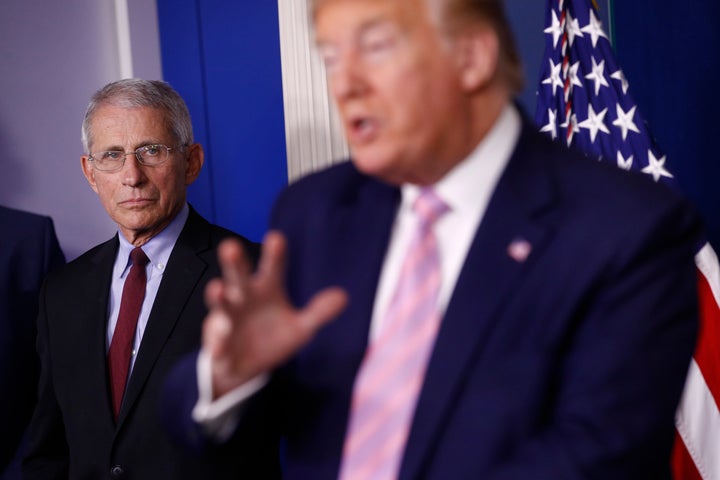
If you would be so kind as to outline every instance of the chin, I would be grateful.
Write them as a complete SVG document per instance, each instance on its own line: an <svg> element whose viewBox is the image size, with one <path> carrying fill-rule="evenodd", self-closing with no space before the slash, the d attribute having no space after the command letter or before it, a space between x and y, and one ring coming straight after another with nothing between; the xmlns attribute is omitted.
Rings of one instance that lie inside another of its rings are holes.
<svg viewBox="0 0 720 480"><path fill-rule="evenodd" d="M399 184L402 181L395 179L393 164L395 163L390 156L381 154L377 152L363 151L352 151L351 157L354 165L359 171L367 175L380 179L389 183Z"/></svg>

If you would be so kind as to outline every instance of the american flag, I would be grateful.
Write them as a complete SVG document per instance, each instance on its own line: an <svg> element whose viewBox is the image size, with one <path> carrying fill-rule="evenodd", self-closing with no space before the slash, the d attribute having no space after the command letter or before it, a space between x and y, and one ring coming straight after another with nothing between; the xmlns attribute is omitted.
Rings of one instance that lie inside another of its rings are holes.
<svg viewBox="0 0 720 480"><path fill-rule="evenodd" d="M545 34L546 46L539 84L536 120L541 130L557 140L576 147L607 162L612 162L622 169L642 171L657 182L667 182L677 188L665 155L658 148L648 130L646 123L629 93L629 85L614 56L610 42L599 18L597 5L592 0L548 0ZM676 480L720 480L720 319L720 269L717 256L708 242L702 242L695 258L698 271L701 318L700 338L689 371L683 395L676 416L677 435L672 458L672 469Z"/></svg>

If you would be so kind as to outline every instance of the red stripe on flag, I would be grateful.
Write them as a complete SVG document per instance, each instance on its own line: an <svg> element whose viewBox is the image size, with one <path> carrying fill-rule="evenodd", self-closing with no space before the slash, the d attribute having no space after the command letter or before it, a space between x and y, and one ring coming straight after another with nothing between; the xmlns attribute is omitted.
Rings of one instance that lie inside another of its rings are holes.
<svg viewBox="0 0 720 480"><path fill-rule="evenodd" d="M681 437L676 433L671 460L673 475L676 480L703 480L685 446Z"/></svg>
<svg viewBox="0 0 720 480"><path fill-rule="evenodd" d="M699 272L698 280L700 312L700 328L697 345L694 357L699 367L716 404L720 404L720 309L714 298L713 293L707 280L703 274Z"/></svg>
<svg viewBox="0 0 720 480"><path fill-rule="evenodd" d="M703 272L698 269L698 290L700 325L694 359L701 373L706 387L717 407L720 396L720 309L707 278ZM677 431L672 453L671 464L674 480L704 480L681 437ZM694 454L699 456L698 460L713 458L716 454L717 445L709 444L704 440L699 440L706 437L702 431L689 432L683 429L683 435L690 434L689 440L696 438L692 443L700 443L693 446Z"/></svg>

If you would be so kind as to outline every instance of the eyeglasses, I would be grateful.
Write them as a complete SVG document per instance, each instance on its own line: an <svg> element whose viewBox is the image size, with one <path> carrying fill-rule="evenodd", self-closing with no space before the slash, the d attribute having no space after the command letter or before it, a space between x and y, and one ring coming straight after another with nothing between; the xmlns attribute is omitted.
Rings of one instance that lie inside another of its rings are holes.
<svg viewBox="0 0 720 480"><path fill-rule="evenodd" d="M92 162L94 167L99 170L108 172L121 169L124 165L126 156L134 154L141 165L148 166L156 166L165 162L169 156L169 151L177 149L182 149L186 145L179 145L172 148L162 144L151 144L139 148L134 151L126 152L118 150L97 152L90 154L88 160Z"/></svg>

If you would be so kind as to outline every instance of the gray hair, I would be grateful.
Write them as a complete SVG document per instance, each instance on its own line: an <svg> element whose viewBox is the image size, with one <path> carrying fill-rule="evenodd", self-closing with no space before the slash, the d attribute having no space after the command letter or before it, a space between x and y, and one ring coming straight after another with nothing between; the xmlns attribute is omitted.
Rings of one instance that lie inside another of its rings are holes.
<svg viewBox="0 0 720 480"><path fill-rule="evenodd" d="M116 81L108 84L93 94L86 110L82 126L82 143L85 153L90 153L89 148L92 137L92 117L99 108L109 105L124 108L130 108L149 107L163 111L168 131L173 135L176 142L183 145L189 145L193 143L193 135L191 119L187 106L182 98L168 83L157 80L147 80L134 78Z"/></svg>
<svg viewBox="0 0 720 480"><path fill-rule="evenodd" d="M501 77L513 93L519 93L524 87L524 75L520 57L510 24L505 13L504 0L425 0L427 5L435 9L439 8L441 13L441 24L450 34L478 24L484 24L493 29L498 37L500 45L499 58L499 73ZM319 9L328 0L310 0L310 16L313 21Z"/></svg>

